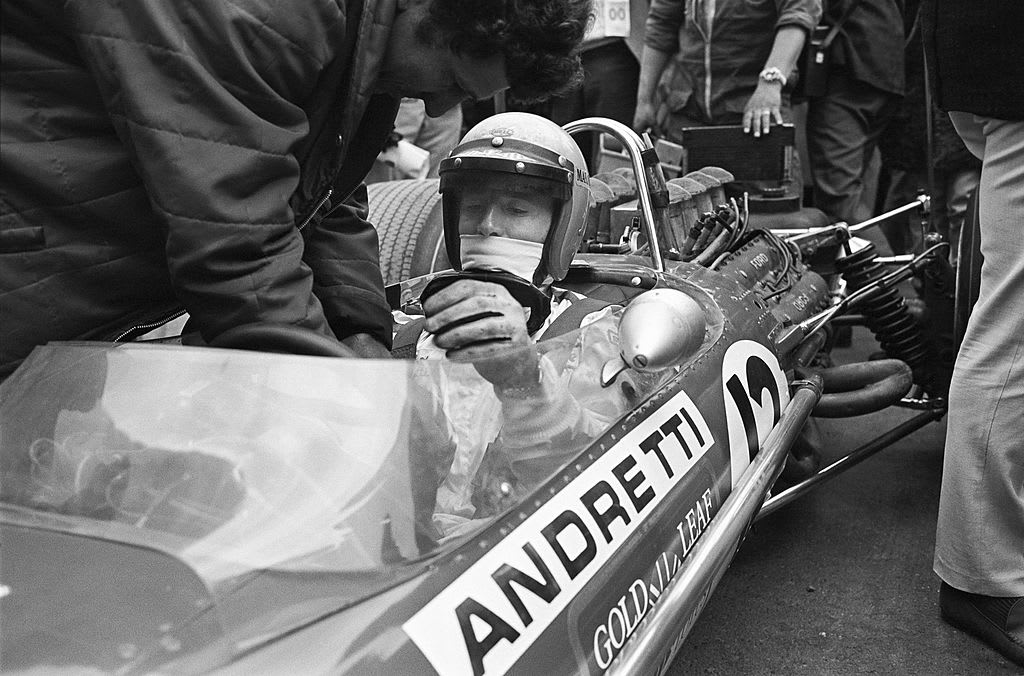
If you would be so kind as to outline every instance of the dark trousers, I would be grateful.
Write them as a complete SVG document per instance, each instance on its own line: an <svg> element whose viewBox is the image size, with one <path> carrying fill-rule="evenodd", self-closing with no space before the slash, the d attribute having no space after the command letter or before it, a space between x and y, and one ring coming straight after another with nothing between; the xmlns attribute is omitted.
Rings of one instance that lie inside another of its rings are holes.
<svg viewBox="0 0 1024 676"><path fill-rule="evenodd" d="M591 116L607 117L627 125L631 125L636 106L636 95L639 73L639 63L627 46L624 40L619 39L585 50L581 54L584 70L584 80L582 86L561 97L557 97L530 109L534 112L561 124ZM596 134L588 132L576 135L575 139L579 145L590 168L595 166L598 139Z"/></svg>
<svg viewBox="0 0 1024 676"><path fill-rule="evenodd" d="M814 185L814 206L822 210L834 221L845 221L851 225L872 218L872 207L863 203L862 194L865 188L865 174L881 133L898 109L900 97L850 78L841 70L830 73L827 95L809 100L806 132L808 151Z"/></svg>

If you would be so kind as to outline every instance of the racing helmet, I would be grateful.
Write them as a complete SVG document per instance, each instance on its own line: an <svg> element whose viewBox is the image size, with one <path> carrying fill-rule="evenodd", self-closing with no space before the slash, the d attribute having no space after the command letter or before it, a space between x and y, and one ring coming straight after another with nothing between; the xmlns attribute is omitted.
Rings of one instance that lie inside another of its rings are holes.
<svg viewBox="0 0 1024 676"><path fill-rule="evenodd" d="M523 182L554 197L552 224L544 241L541 261L531 280L534 285L542 286L564 278L583 238L591 196L589 174L581 151L570 135L554 122L533 114L518 112L506 112L489 117L473 127L440 165L439 170L445 240L448 257L454 269L461 270L460 243L460 194L467 186L493 180L501 185Z"/></svg>

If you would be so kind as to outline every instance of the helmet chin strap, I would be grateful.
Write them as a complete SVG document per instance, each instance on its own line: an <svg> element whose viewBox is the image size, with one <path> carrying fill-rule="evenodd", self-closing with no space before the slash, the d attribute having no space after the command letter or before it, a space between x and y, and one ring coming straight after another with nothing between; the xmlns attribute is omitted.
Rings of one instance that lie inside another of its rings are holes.
<svg viewBox="0 0 1024 676"><path fill-rule="evenodd" d="M518 276L507 272L488 270L469 269L455 272L443 273L433 278L426 286L420 296L421 303L425 302L429 297L457 281L464 279L469 279L499 284L505 288L520 305L529 310L527 321L527 332L532 335L541 328L551 311L551 302L550 293L539 288L533 284ZM474 318L470 317L457 323L464 323Z"/></svg>

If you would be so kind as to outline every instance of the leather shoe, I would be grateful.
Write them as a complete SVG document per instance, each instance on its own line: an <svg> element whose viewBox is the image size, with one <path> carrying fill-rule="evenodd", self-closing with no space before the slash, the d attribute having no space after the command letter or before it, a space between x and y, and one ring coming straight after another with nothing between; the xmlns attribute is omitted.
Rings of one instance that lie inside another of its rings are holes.
<svg viewBox="0 0 1024 676"><path fill-rule="evenodd" d="M994 597L964 592L942 582L940 589L939 602L941 617L949 624L975 636L1018 666L1024 667L1024 597Z"/></svg>

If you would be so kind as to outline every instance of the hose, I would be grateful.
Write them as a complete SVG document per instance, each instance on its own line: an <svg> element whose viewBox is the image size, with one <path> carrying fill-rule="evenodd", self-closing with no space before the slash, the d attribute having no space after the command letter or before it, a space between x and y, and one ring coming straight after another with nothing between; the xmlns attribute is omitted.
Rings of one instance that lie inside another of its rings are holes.
<svg viewBox="0 0 1024 676"><path fill-rule="evenodd" d="M723 230L700 254L693 259L693 262L699 265L707 266L721 253L727 249L729 241L732 237L732 232L729 230Z"/></svg>

